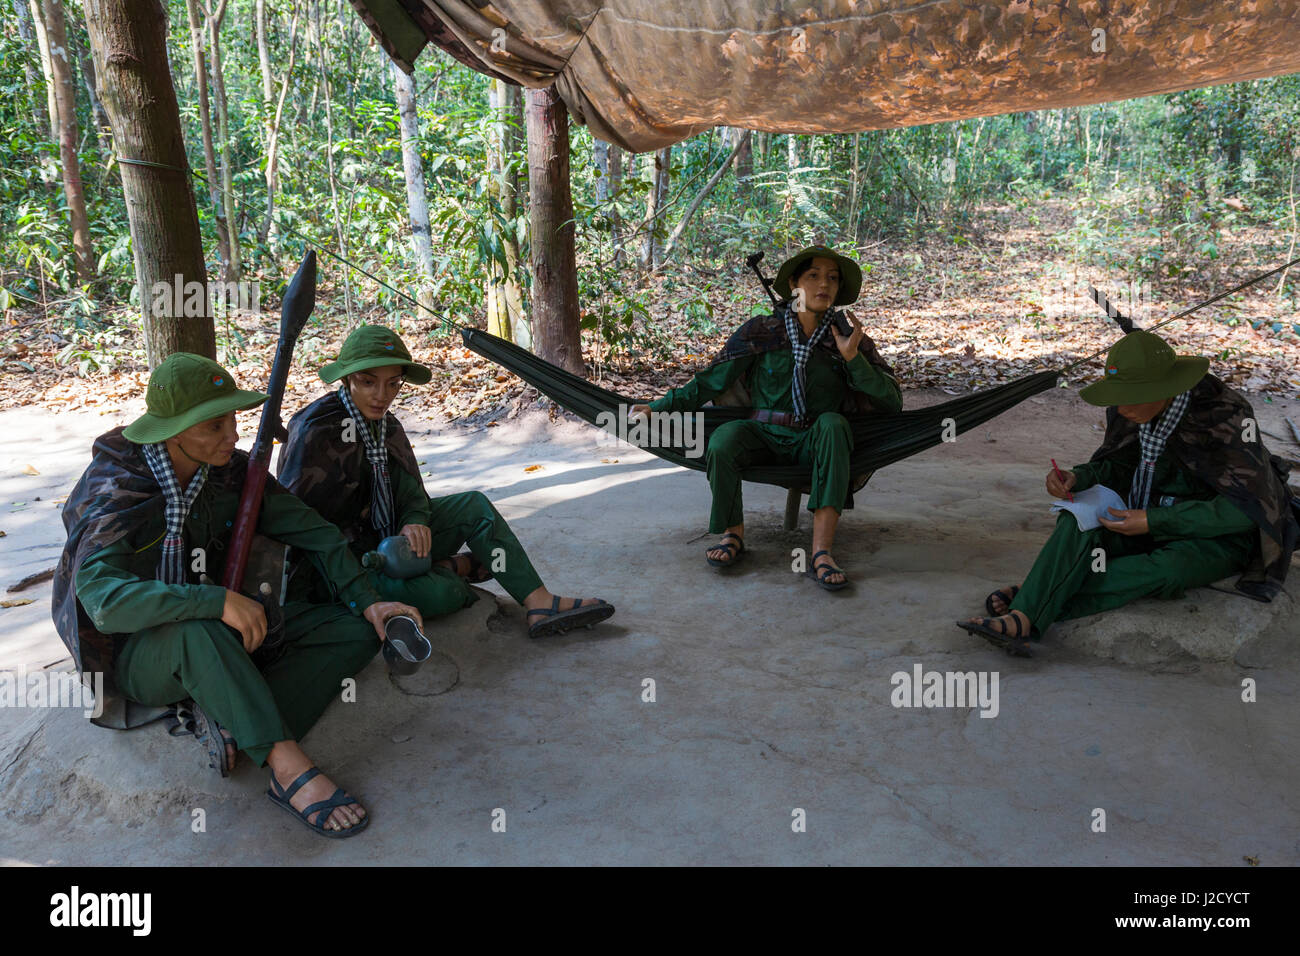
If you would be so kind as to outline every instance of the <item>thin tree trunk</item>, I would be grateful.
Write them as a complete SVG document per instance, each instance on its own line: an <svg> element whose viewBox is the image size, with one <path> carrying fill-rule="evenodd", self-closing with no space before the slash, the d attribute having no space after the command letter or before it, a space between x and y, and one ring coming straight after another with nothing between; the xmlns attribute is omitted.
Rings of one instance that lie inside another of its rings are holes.
<svg viewBox="0 0 1300 956"><path fill-rule="evenodd" d="M394 63L389 62L393 77L399 121L402 156L408 203L408 217L412 235L412 244L416 267L423 280L417 291L417 301L431 313L434 299L432 285L436 277L433 259L426 188L419 148L418 119L413 78Z"/></svg>
<svg viewBox="0 0 1300 956"><path fill-rule="evenodd" d="M100 152L105 156L111 155L112 147L109 121L98 93L97 82L93 61L88 48L84 48L70 36L71 45L81 69L82 80L90 102L92 119Z"/></svg>
<svg viewBox="0 0 1300 956"><path fill-rule="evenodd" d="M224 205L222 201L215 157L208 87L203 25L197 0L187 0L187 11L190 29L202 143L204 152L205 172L214 216L218 247L218 256L225 272L229 275L231 262L230 239Z"/></svg>
<svg viewBox="0 0 1300 956"><path fill-rule="evenodd" d="M267 162L265 176L267 190L266 211L259 232L259 240L276 245L277 233L273 216L278 180L278 158L284 106L292 75L297 53L296 38L299 20L299 8L295 0L289 38L290 55L284 78L269 123L267 146Z"/></svg>
<svg viewBox="0 0 1300 956"><path fill-rule="evenodd" d="M95 260L91 239L77 152L78 134L75 85L68 47L64 15L61 0L44 0L45 21L59 121L59 140L64 190L70 216L75 264L79 283L91 282L95 275Z"/></svg>
<svg viewBox="0 0 1300 956"><path fill-rule="evenodd" d="M500 119L504 104L503 83L496 79L490 79L488 86L490 120L486 152L488 194L501 207L504 191L503 129ZM505 270L494 256L488 263L488 273L486 285L487 313L487 328L489 333L507 340L511 340L511 326L504 293ZM503 230L493 221L493 231L500 237Z"/></svg>
<svg viewBox="0 0 1300 956"><path fill-rule="evenodd" d="M659 263L661 254L656 237L656 230L667 193L667 178L671 155L671 146L651 154L647 170L650 187L647 197L647 209L641 228L644 232L641 248L641 267L643 271L652 271Z"/></svg>
<svg viewBox="0 0 1300 956"><path fill-rule="evenodd" d="M255 7L255 26L262 90L262 98L264 114L269 119L275 99L270 64L265 0L256 0Z"/></svg>
<svg viewBox="0 0 1300 956"><path fill-rule="evenodd" d="M507 273L504 286L505 302L515 342L525 348L531 348L532 336L524 311L523 292L519 279L521 254L517 223L520 217L520 184L516 159L524 134L522 107L522 88L511 84L504 84L504 106L502 112L502 135L503 157L506 163L503 178L504 192L502 200L503 215L512 226L503 240L507 263Z"/></svg>
<svg viewBox="0 0 1300 956"><path fill-rule="evenodd" d="M513 98L518 96L519 87L493 79L489 86L489 102L493 115L488 152L489 193L496 199L507 226L498 230L506 265L494 260L489 267L488 292L488 331L508 340L515 340L515 334L522 322L522 294L517 278L519 250L515 227L517 212L517 178L510 161L516 147L517 131L512 128ZM529 338L526 328L522 338Z"/></svg>
<svg viewBox="0 0 1300 956"><path fill-rule="evenodd" d="M1290 245L1286 258L1290 260L1294 258L1297 241L1297 216L1296 183L1297 150L1293 148L1291 152L1292 157L1289 180L1289 199L1291 234ZM1288 277L1289 269L1283 270L1274 293L1276 297L1281 297Z"/></svg>
<svg viewBox="0 0 1300 956"><path fill-rule="evenodd" d="M568 114L562 101L552 88L527 91L526 118L530 174L531 256L532 261L535 351L543 359L578 375L585 374L581 346L572 199L570 189L570 156Z"/></svg>
<svg viewBox="0 0 1300 956"><path fill-rule="evenodd" d="M229 121L220 43L220 33L224 20L228 0L219 0L215 13L207 6L210 47L210 67L213 99L216 110L219 169L228 235L230 256L225 277L227 282L238 282L242 275L242 268L238 221L234 197L232 167L234 159L233 148L229 133Z"/></svg>
<svg viewBox="0 0 1300 956"><path fill-rule="evenodd" d="M743 145L749 140L750 130L737 131L741 134L724 162L699 191L683 214L666 243L662 255L662 260L667 260L671 255L679 239L689 222L704 200L718 184L740 153Z"/></svg>
<svg viewBox="0 0 1300 956"><path fill-rule="evenodd" d="M28 0L31 18L35 28L46 91L49 135L50 142L58 142L58 125L57 104L48 37L43 14L39 0Z"/></svg>
<svg viewBox="0 0 1300 956"><path fill-rule="evenodd" d="M28 4L28 0L12 0L17 22L19 34L25 54L22 58L25 78L31 106L41 127L50 128L50 119L45 95L46 87L34 64L42 55L34 30L31 9Z"/></svg>
<svg viewBox="0 0 1300 956"><path fill-rule="evenodd" d="M656 221L652 225L652 235L656 236L652 251L651 266L652 270L657 270L662 263L662 255L663 243L658 239L658 234L661 230L667 204L671 174L671 160L672 146L663 149L657 159L658 164L657 173L657 187L659 195L657 205Z"/></svg>
<svg viewBox="0 0 1300 956"><path fill-rule="evenodd" d="M614 263L622 263L624 259L623 248L623 222L616 197L611 204L609 214L614 252ZM623 150L616 146L611 146L609 152L610 182L611 195L617 197L622 188L623 168Z"/></svg>
<svg viewBox="0 0 1300 956"><path fill-rule="evenodd" d="M127 161L119 166L132 239L149 363L153 367L173 352L187 351L215 358L215 335L211 316L195 317L175 314L173 295L155 296L156 287L171 290L175 281L198 284L206 310L206 279L202 244L177 104L169 70L156 68L167 61L166 20L160 0L83 0L97 74L120 157L159 165L143 166Z"/></svg>
<svg viewBox="0 0 1300 956"><path fill-rule="evenodd" d="M332 98L328 75L325 70L325 57L319 0L312 0L312 18L314 22L317 46L320 87L324 97L327 138L326 149L326 159L328 182L330 190L333 214L340 256L346 259L348 254L342 218L340 214L337 190L337 182L333 159L333 137ZM344 290L345 308L350 324L352 317L352 298L349 272L344 270Z"/></svg>
<svg viewBox="0 0 1300 956"><path fill-rule="evenodd" d="M594 142L593 150L595 165L599 172L595 184L595 196L597 204L603 204L609 200L609 157L610 143L597 138Z"/></svg>
<svg viewBox="0 0 1300 956"><path fill-rule="evenodd" d="M858 242L858 226L857 209L860 191L861 172L860 167L860 133L854 133L853 138L850 205L849 212L849 223L854 247Z"/></svg>

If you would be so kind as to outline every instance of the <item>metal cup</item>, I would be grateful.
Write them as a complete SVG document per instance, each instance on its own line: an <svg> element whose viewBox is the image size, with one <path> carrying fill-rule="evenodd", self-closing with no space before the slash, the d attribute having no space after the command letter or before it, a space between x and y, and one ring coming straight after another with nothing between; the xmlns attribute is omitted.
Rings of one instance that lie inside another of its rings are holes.
<svg viewBox="0 0 1300 956"><path fill-rule="evenodd" d="M429 659L434 649L412 617L400 615L389 618L385 623L385 640L382 647L382 653L391 673L403 676L414 673L418 668L419 664Z"/></svg>

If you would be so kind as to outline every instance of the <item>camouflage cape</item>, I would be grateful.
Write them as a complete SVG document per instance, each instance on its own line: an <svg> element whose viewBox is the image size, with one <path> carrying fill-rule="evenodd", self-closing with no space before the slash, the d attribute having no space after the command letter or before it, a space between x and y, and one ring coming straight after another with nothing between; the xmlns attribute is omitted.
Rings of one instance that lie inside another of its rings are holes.
<svg viewBox="0 0 1300 956"><path fill-rule="evenodd" d="M1244 421L1255 416L1246 398L1209 373L1191 391L1189 408L1165 447L1176 461L1250 517L1259 528L1259 545L1254 551L1249 565L1234 587L1257 601L1271 601L1283 585L1300 530L1292 509L1286 482L1289 466L1266 450L1261 438L1249 443L1243 440ZM1138 426L1123 417L1113 407L1107 410L1108 423L1104 441L1089 460L1099 461L1138 441Z"/></svg>
<svg viewBox="0 0 1300 956"><path fill-rule="evenodd" d="M371 471L360 435L352 442L343 441L343 422L350 417L335 390L297 412L289 422L287 438L278 458L277 472L280 483L341 530L353 548L372 549L380 540L369 520L371 501ZM421 481L414 451L398 419L390 412L386 414L388 460ZM356 427L366 427L366 422L359 422Z"/></svg>
<svg viewBox="0 0 1300 956"><path fill-rule="evenodd" d="M78 673L103 673L105 698L101 716L91 720L98 725L122 730L135 727L164 715L166 708L148 707L122 697L114 682L116 656L129 635L99 633L75 595L75 576L88 558L135 531L165 510L165 497L137 445L123 437L121 426L101 435L92 446L92 461L65 502L62 515L68 537L53 579L52 616L57 632L71 653ZM241 488L247 468L247 454L237 449L229 465L210 468L204 491L228 487ZM272 478L267 485L269 493L275 484Z"/></svg>
<svg viewBox="0 0 1300 956"><path fill-rule="evenodd" d="M710 363L708 369L750 355L760 355L774 350L791 348L785 324L786 304L781 304L773 313L755 316L740 326L730 337ZM849 383L847 372L832 333L821 338L817 347L831 355L849 387L840 411L847 416L870 414L875 409L868 396L858 391ZM873 365L897 381L893 371L880 354L870 336L864 334L859 346L860 353ZM750 399L746 383L737 383L715 401L717 405L750 405Z"/></svg>

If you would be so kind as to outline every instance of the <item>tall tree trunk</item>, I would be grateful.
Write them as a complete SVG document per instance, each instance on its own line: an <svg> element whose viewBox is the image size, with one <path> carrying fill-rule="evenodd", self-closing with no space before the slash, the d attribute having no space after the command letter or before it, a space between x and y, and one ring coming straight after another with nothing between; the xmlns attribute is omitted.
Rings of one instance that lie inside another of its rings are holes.
<svg viewBox="0 0 1300 956"><path fill-rule="evenodd" d="M229 230L217 170L213 137L208 86L203 23L197 0L187 0L187 11L190 29L202 143L204 152L205 172L214 217L218 248L218 256L225 272L229 275L231 258Z"/></svg>
<svg viewBox="0 0 1300 956"><path fill-rule="evenodd" d="M576 374L585 375L581 346L572 199L570 189L570 152L567 110L553 88L527 91L526 118L530 174L531 254L532 261L535 352L545 360Z"/></svg>
<svg viewBox="0 0 1300 956"><path fill-rule="evenodd" d="M337 181L333 158L333 144L334 130L332 112L332 98L329 77L327 72L320 4L319 0L312 0L311 15L317 47L320 83L318 88L324 96L327 139L326 146L326 160L328 183L330 189L333 217L340 256L346 259L348 255L343 219L340 213L337 189ZM344 301L349 323L352 318L352 303L351 278L348 271L344 270Z"/></svg>
<svg viewBox="0 0 1300 956"><path fill-rule="evenodd" d="M31 18L35 28L45 86L49 127L49 138L53 143L58 141L58 128L57 104L48 37L44 19L44 13L38 0L28 0Z"/></svg>
<svg viewBox="0 0 1300 956"><path fill-rule="evenodd" d="M595 197L597 205L603 205L608 202L610 194L609 183L609 156L610 144L596 137L593 146L594 163L598 173L595 180Z"/></svg>
<svg viewBox="0 0 1300 956"><path fill-rule="evenodd" d="M234 197L232 167L234 160L234 151L229 132L229 121L220 43L220 35L228 0L218 0L216 11L207 6L210 58L209 66L211 74L213 101L216 110L219 169L229 244L230 257L227 263L226 282L238 282L242 275L242 268L238 221Z"/></svg>
<svg viewBox="0 0 1300 956"><path fill-rule="evenodd" d="M44 0L44 14L57 104L60 153L64 191L70 215L74 255L78 282L89 283L95 277L95 260L91 239L77 152L78 134L75 85L68 46L65 21L61 0Z"/></svg>
<svg viewBox="0 0 1300 956"><path fill-rule="evenodd" d="M88 47L84 47L69 35L70 49L74 51L77 61L80 66L83 82L91 107L91 115L96 134L96 138L101 154L105 156L111 155L112 147L109 121L98 92L97 81L93 60Z"/></svg>
<svg viewBox="0 0 1300 956"><path fill-rule="evenodd" d="M496 200L507 225L499 230L506 265L494 260L489 266L488 291L488 332L514 341L522 323L522 294L517 278L519 247L515 227L518 181L511 160L516 148L518 133L513 124L514 100L519 94L519 87L493 79L489 86L489 101L493 116L488 152L489 192ZM528 339L527 329L523 329L519 338Z"/></svg>
<svg viewBox="0 0 1300 956"><path fill-rule="evenodd" d="M662 232L666 225L667 206L671 177L671 160L672 146L663 149L659 157L658 182L659 199L658 204L658 212L654 229L656 233ZM658 269L662 263L663 241L657 237L654 245L652 261L652 269Z"/></svg>
<svg viewBox="0 0 1300 956"><path fill-rule="evenodd" d="M853 244L858 244L858 218L857 213L861 182L860 155L860 133L853 133L850 204L848 221Z"/></svg>
<svg viewBox="0 0 1300 956"><path fill-rule="evenodd" d="M264 115L268 120L275 101L270 63L265 0L255 0L255 29L262 89L262 102Z"/></svg>
<svg viewBox="0 0 1300 956"><path fill-rule="evenodd" d="M623 222L616 197L610 207L609 213L614 251L614 262L620 264L624 261L623 243ZM623 171L623 150L617 146L611 145L609 150L610 190L612 196L617 197L622 187Z"/></svg>
<svg viewBox="0 0 1300 956"><path fill-rule="evenodd" d="M644 231L641 252L641 268L645 271L651 271L660 265L662 254L661 245L656 236L667 194L669 170L671 159L671 145L654 153L648 167L648 177L650 184L647 200L647 211L642 227Z"/></svg>
<svg viewBox="0 0 1300 956"><path fill-rule="evenodd" d="M278 184L278 164L284 105L291 80L297 52L296 37L299 20L299 8L295 0L289 38L290 54L283 81L270 118L267 133L267 163L265 173L267 193L265 214L259 232L259 240L275 246L278 238L273 215ZM269 64L267 75L269 79Z"/></svg>
<svg viewBox="0 0 1300 956"><path fill-rule="evenodd" d="M12 0L24 53L22 60L31 106L41 127L50 129L45 83L33 64L41 58L40 48L34 30L31 9L28 4L28 0Z"/></svg>
<svg viewBox="0 0 1300 956"><path fill-rule="evenodd" d="M426 318L432 313L434 299L432 286L436 277L433 259L426 188L419 148L418 119L413 78L394 63L390 62L398 111L402 154L408 203L408 216L412 234L412 244L416 267L423 280L417 291L417 301L429 312L419 317Z"/></svg>
<svg viewBox="0 0 1300 956"><path fill-rule="evenodd" d="M169 70L157 66L167 63L166 20L160 0L83 0L98 77L119 155L125 160L136 160L159 165L143 166L127 161L119 166L131 232L149 362L152 368L173 352L187 351L215 358L215 338L212 317L206 314L206 279L202 245L175 93ZM181 283L198 283L203 293L205 317L175 315L173 296L155 296L156 285L169 290L178 276Z"/></svg>
<svg viewBox="0 0 1300 956"><path fill-rule="evenodd" d="M488 86L489 111L491 118L486 146L487 180L487 194L501 208L504 192L503 125L501 121L505 84L496 79L490 79ZM487 328L489 333L507 340L511 339L511 323L504 293L505 269L493 256L487 264L486 296L487 308ZM495 221L492 228L497 235L504 239L503 231Z"/></svg>
<svg viewBox="0 0 1300 956"><path fill-rule="evenodd" d="M502 201L503 215L513 225L504 241L507 264L507 274L504 287L505 299L515 342L525 348L531 348L532 336L524 309L523 289L519 281L521 254L517 223L520 217L520 187L517 157L524 139L523 92L521 87L504 84L504 106L502 112L502 135L503 153L506 163L503 180L504 192Z"/></svg>

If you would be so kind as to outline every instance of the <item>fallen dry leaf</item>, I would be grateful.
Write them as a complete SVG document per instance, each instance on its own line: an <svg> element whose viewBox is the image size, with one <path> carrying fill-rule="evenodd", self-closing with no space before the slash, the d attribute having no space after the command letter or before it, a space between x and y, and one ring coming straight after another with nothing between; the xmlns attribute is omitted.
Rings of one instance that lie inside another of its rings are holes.
<svg viewBox="0 0 1300 956"><path fill-rule="evenodd" d="M9 608L22 606L32 604L34 599L17 599L15 600L8 600L0 601L0 608Z"/></svg>
<svg viewBox="0 0 1300 956"><path fill-rule="evenodd" d="M22 472L24 474L33 476L37 476L41 473L33 466L28 464L23 467Z"/></svg>
<svg viewBox="0 0 1300 956"><path fill-rule="evenodd" d="M544 470L542 465L532 465L525 467L524 472L529 473Z"/></svg>

